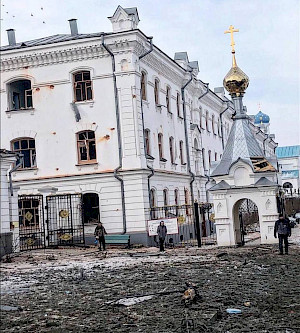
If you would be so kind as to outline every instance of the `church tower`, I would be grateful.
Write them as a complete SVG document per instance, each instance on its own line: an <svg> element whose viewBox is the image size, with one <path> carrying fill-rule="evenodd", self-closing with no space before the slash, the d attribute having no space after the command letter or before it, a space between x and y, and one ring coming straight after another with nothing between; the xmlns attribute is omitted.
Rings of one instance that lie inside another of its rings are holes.
<svg viewBox="0 0 300 333"><path fill-rule="evenodd" d="M249 84L249 77L238 67L235 55L235 45L232 33L240 31L231 26L225 33L231 33L232 61L232 66L224 79L223 84L225 88L229 93L233 102L235 111L233 118L233 123L221 161L211 170L211 176L217 184L210 189L213 198L218 245L243 245L244 241L244 233L240 207L244 204L245 200L251 201L258 211L261 243L273 243L275 239L273 235L273 228L275 221L278 217L276 195L278 191L276 160L267 159L254 136L249 125L250 119L243 104L243 97Z"/></svg>

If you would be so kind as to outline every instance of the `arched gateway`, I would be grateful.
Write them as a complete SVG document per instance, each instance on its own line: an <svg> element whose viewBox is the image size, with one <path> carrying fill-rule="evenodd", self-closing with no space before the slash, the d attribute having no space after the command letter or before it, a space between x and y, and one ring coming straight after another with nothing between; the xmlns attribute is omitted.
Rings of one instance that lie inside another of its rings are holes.
<svg viewBox="0 0 300 333"><path fill-rule="evenodd" d="M261 243L273 243L276 241L273 234L274 224L278 216L276 196L279 188L277 178L277 162L275 154L271 156L266 156L264 151L257 142L249 125L249 117L246 109L243 105L243 96L249 84L249 78L237 65L235 56L234 43L232 38L232 67L225 77L223 82L224 86L231 96L235 112L233 118L233 122L229 136L220 162L210 170L211 176L217 184L210 189L215 210L215 221L218 245L237 245L243 243L243 228L240 213L241 204L243 205L246 199L250 200L256 204L257 208L257 216L259 220ZM234 33L234 28L230 25L230 33Z"/></svg>

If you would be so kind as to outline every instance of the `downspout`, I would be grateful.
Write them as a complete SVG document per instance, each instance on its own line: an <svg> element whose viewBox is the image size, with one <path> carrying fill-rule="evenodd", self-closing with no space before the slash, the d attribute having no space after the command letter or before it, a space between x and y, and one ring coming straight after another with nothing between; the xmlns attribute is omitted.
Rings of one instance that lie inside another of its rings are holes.
<svg viewBox="0 0 300 333"><path fill-rule="evenodd" d="M221 131L222 147L223 151L224 149L224 142L223 129L223 125L222 116L230 107L229 102L227 102L227 107L220 113L220 117Z"/></svg>
<svg viewBox="0 0 300 333"><path fill-rule="evenodd" d="M187 121L186 117L185 98L184 91L185 89L192 80L193 78L192 70L190 73L191 75L190 79L187 81L185 85L181 88L181 92L183 105L183 109L184 125L185 135L186 147L187 157L188 171L191 177L190 186L192 202L192 205L194 205L194 198L193 187L193 183L195 180L195 176L191 169L190 160L189 146L188 139Z"/></svg>
<svg viewBox="0 0 300 333"><path fill-rule="evenodd" d="M266 155L265 142L269 137L267 133L266 136L266 137L263 141L263 151L265 157Z"/></svg>
<svg viewBox="0 0 300 333"><path fill-rule="evenodd" d="M149 206L151 209L151 199L150 190L151 192L150 179L153 175L154 177L154 169L150 166L147 163L146 149L145 134L145 127L144 118L143 105L142 94L140 94L141 98L141 107L142 123L144 147L145 156L146 160L146 165L147 167L151 172L147 177L148 192L149 202ZM139 60L140 60L147 55L153 51L153 43L152 41L153 37L148 37L150 44L150 49L143 54L139 56Z"/></svg>
<svg viewBox="0 0 300 333"><path fill-rule="evenodd" d="M114 170L114 176L119 182L120 180L121 192L122 209L123 221L123 230L122 234L125 234L127 230L125 203L124 186L124 182L122 178L118 176L118 172L122 167L122 146L120 117L119 104L118 97L117 82L115 72L116 67L115 64L115 58L113 53L104 42L104 34L102 34L101 37L101 41L102 45L106 51L110 54L112 62L112 70L114 89L115 104L115 108L117 124L118 144L119 166L115 169Z"/></svg>
<svg viewBox="0 0 300 333"><path fill-rule="evenodd" d="M23 163L24 155L22 154L18 154L18 155L20 159L19 158L19 163L12 168L9 172L9 183L11 196L13 196L13 192L12 177L12 173L18 169L20 168Z"/></svg>

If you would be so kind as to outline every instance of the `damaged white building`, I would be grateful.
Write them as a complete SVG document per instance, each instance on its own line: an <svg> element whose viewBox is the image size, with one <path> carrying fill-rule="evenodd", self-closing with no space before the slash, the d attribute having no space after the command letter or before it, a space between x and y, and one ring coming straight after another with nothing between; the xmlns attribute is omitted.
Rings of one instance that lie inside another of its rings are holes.
<svg viewBox="0 0 300 333"><path fill-rule="evenodd" d="M69 20L71 32L23 42L16 42L14 29L8 30L9 45L1 47L1 140L2 148L19 153L18 169L12 173L13 184L19 196L19 221L20 235L34 229L40 245L56 245L60 236L59 229L65 227L72 229L72 237L80 242L83 236L81 222L83 218L85 235L92 234L97 218L102 221L109 234L127 233L131 235L132 242L147 244L147 222L150 206L191 205L193 201L206 202L209 170L211 165L221 159L231 126L233 109L232 102L225 97L223 87L212 90L199 77L198 61L189 60L187 52L177 52L173 59L153 43L153 39L138 29L139 18L137 9L118 7L110 18L113 31L108 33L79 33L75 19ZM272 155L277 145L270 136L251 124L251 128L260 145ZM31 238L26 242L29 247L36 240Z"/></svg>

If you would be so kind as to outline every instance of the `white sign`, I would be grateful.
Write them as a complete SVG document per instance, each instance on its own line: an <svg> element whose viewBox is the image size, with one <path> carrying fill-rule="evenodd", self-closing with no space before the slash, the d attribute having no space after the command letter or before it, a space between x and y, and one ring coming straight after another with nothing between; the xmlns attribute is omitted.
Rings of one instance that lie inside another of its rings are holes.
<svg viewBox="0 0 300 333"><path fill-rule="evenodd" d="M152 220L148 220L148 232L149 236L153 236L157 235L157 228L159 225L162 220L167 228L167 233L168 235L173 234L178 234L178 227L177 218L166 218L164 219Z"/></svg>

